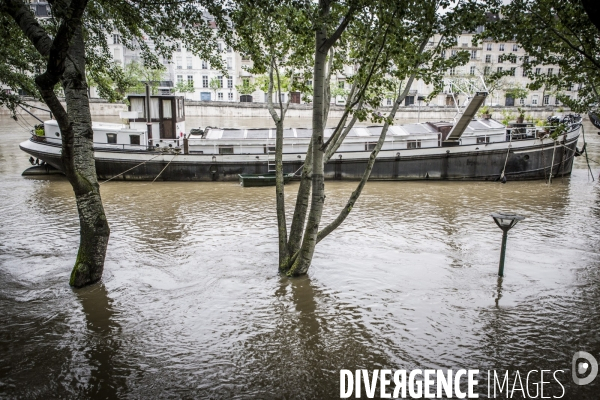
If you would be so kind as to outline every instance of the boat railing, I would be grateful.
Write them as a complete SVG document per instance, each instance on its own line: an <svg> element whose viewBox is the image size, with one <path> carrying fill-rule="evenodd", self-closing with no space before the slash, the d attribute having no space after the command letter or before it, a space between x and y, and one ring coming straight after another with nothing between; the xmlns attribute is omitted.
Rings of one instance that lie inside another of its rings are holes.
<svg viewBox="0 0 600 400"><path fill-rule="evenodd" d="M541 138L554 132L559 127L556 125L550 125L538 126L531 124L513 124L521 126L510 126L506 128L507 134L506 141L526 140L536 138ZM573 123L568 124L564 133L567 134L578 129L582 122L578 121Z"/></svg>

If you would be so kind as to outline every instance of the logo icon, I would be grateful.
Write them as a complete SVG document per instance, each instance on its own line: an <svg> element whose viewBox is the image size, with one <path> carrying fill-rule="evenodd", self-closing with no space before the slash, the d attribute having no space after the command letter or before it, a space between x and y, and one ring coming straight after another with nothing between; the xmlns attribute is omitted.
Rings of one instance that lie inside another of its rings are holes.
<svg viewBox="0 0 600 400"><path fill-rule="evenodd" d="M583 351L579 351L574 354L572 361L572 377L575 384L580 385L586 385L590 383L595 379L598 374L598 363L596 359L590 354ZM580 376L588 375L585 377L580 377Z"/></svg>

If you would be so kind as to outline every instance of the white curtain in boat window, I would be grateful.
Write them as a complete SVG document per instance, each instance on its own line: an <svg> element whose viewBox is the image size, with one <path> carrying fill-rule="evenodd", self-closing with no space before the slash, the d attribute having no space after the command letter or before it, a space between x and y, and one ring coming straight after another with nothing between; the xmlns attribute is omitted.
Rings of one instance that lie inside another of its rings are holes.
<svg viewBox="0 0 600 400"><path fill-rule="evenodd" d="M150 101L150 114L151 118L158 118L160 117L159 112L159 99L157 98L151 98Z"/></svg>
<svg viewBox="0 0 600 400"><path fill-rule="evenodd" d="M144 109L144 99L142 98L131 98L130 105L131 103L131 111L137 111L138 113L138 118L145 118Z"/></svg>
<svg viewBox="0 0 600 400"><path fill-rule="evenodd" d="M166 119L171 119L172 117L172 109L171 100L165 100L167 99L163 100L163 118Z"/></svg>

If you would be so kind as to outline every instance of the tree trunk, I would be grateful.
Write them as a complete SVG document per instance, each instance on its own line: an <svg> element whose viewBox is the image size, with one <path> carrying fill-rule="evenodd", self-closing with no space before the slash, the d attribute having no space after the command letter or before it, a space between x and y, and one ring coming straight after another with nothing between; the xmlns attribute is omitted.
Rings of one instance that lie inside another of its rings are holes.
<svg viewBox="0 0 600 400"><path fill-rule="evenodd" d="M110 232L100 195L95 166L93 147L93 134L85 74L85 53L82 28L80 26L74 35L69 51L69 56L65 61L65 70L62 80L68 112L68 122L71 132L63 137L62 150L62 161L65 168L65 173L74 190L80 222L80 245L76 261L70 277L70 286L81 287L96 282L102 277L104 263Z"/></svg>
<svg viewBox="0 0 600 400"><path fill-rule="evenodd" d="M286 274L290 276L298 276L306 273L311 263L317 241L317 236L325 198L324 187L324 152L322 148L324 132L325 88L325 77L327 62L327 49L321 48L327 39L324 29L318 29L316 33L316 46L314 72L313 122L312 149L312 193L310 209L307 224L299 254L295 261Z"/></svg>
<svg viewBox="0 0 600 400"><path fill-rule="evenodd" d="M275 155L276 169L276 201L277 213L278 231L279 253L279 267L280 271L284 271L288 264L290 255L288 250L287 225L285 211L284 179L283 172L283 164L282 160L283 156L282 152L283 144L283 123L284 119L282 114L280 119L276 123L276 151Z"/></svg>

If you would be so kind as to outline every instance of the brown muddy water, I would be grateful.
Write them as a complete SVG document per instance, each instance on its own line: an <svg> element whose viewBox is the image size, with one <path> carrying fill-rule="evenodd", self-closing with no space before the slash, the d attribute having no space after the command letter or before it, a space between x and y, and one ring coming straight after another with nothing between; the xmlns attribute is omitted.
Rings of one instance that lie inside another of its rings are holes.
<svg viewBox="0 0 600 400"><path fill-rule="evenodd" d="M68 279L78 245L78 222L72 190L64 178L27 179L19 175L29 164L17 144L29 136L16 122L4 117L0 122L0 398L112 398L317 399L339 398L339 369L480 369L480 398L487 397L486 370L509 371L561 370L566 399L598 399L600 377L587 386L576 386L571 379L571 359L576 351L585 350L600 360L600 186L590 180L581 156L571 178L557 179L550 186L542 182L509 182L505 185L487 182L370 182L346 222L318 246L308 277L290 279L277 275L277 251L273 188L241 188L236 183L109 182L101 190L112 231L102 283L78 291L68 287ZM488 214L497 210L515 211L528 217L509 232L505 279L497 279L501 233ZM353 189L354 182L328 182L324 224L332 219ZM188 125L254 126L270 123L266 120L217 120L188 120ZM600 136L586 123L589 155L600 162ZM560 386L547 384L545 395L561 395ZM285 187L290 208L297 182ZM310 122L295 119L289 123L298 127ZM598 179L599 167L592 162L593 174Z"/></svg>

